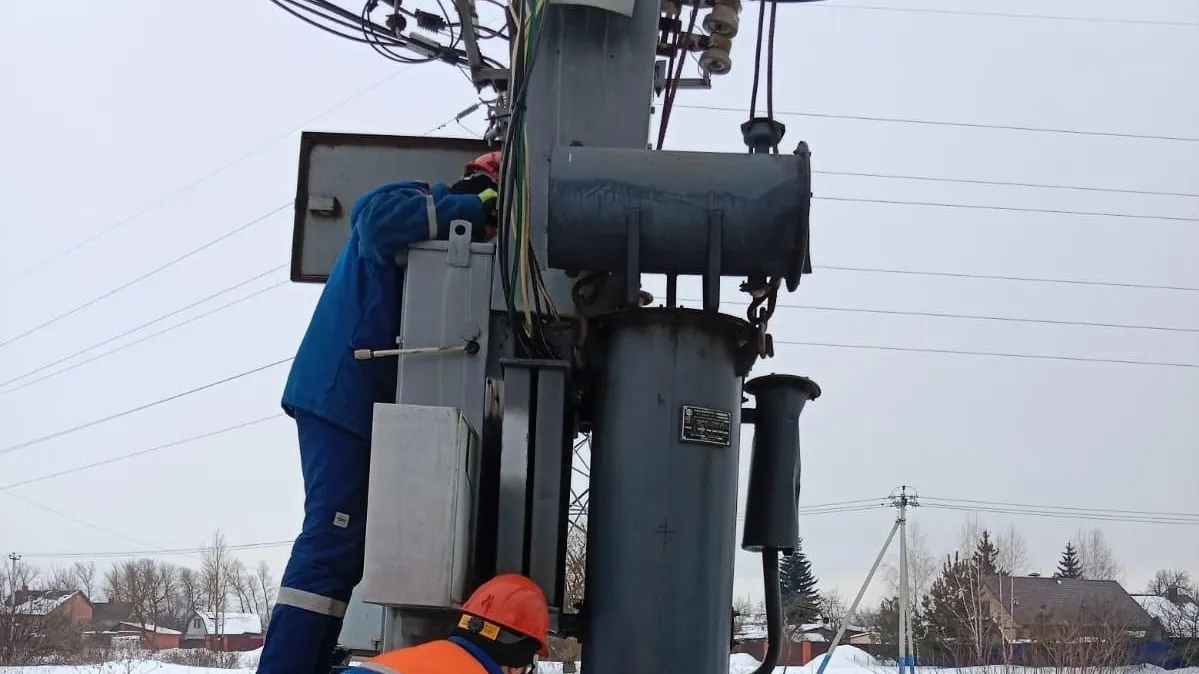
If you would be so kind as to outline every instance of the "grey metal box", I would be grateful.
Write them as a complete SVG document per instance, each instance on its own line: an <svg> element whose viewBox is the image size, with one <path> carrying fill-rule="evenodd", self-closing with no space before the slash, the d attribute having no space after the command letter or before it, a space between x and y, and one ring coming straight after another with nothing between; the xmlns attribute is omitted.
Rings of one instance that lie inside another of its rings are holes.
<svg viewBox="0 0 1199 674"><path fill-rule="evenodd" d="M389 182L412 181L451 183L461 178L467 162L490 149L484 141L467 139L311 132L303 132L301 141L292 246L291 277L292 282L324 283L350 233L349 215L355 201L366 192Z"/></svg>
<svg viewBox="0 0 1199 674"><path fill-rule="evenodd" d="M495 248L493 244L471 243L468 223L462 223L466 229L461 235L452 230L448 241L431 241L414 244L406 251L407 263L403 290L400 341L404 348L461 346L466 340L474 340L478 346L477 353L451 352L433 355L417 354L398 356L396 403L460 408L474 429L482 429L487 355L489 351L490 290Z"/></svg>
<svg viewBox="0 0 1199 674"><path fill-rule="evenodd" d="M362 591L363 601L389 606L452 607L464 601L472 546L475 485L477 481L479 453L477 435L457 408L410 405L375 404L374 413L368 503L365 564Z"/></svg>
<svg viewBox="0 0 1199 674"><path fill-rule="evenodd" d="M339 645L357 652L380 652L383 647L384 609L379 606L365 603L362 598L362 584L355 588L350 598L338 642Z"/></svg>

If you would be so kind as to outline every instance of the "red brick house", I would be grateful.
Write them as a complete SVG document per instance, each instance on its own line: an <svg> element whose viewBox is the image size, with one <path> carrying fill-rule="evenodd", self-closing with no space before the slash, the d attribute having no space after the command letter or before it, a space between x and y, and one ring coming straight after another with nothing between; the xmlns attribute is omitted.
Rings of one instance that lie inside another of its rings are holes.
<svg viewBox="0 0 1199 674"><path fill-rule="evenodd" d="M64 619L74 623L90 623L93 615L93 605L83 592L75 590L17 590L8 600L3 609L5 613L13 613L15 622L43 621L49 618Z"/></svg>
<svg viewBox="0 0 1199 674"><path fill-rule="evenodd" d="M209 611L197 611L189 621L180 641L180 646L184 648L205 648L216 651L233 651L242 652L254 650L263 646L264 634L260 617L256 614L227 612L222 614L215 614Z"/></svg>
<svg viewBox="0 0 1199 674"><path fill-rule="evenodd" d="M835 635L836 630L830 625L825 623L811 623L813 624L788 626L786 632L788 636L782 647L777 666L802 666L825 654ZM742 653L750 655L759 661L763 660L769 645L764 622L760 620L749 620L743 625L734 639L732 653ZM869 636L864 629L854 626L849 626L841 644L863 647L870 645Z"/></svg>

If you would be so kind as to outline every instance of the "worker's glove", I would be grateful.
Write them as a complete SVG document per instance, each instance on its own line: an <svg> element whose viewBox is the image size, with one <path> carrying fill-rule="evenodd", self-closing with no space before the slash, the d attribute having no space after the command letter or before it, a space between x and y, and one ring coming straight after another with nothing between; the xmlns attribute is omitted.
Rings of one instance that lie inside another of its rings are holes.
<svg viewBox="0 0 1199 674"><path fill-rule="evenodd" d="M481 195L485 190L490 190L494 191L499 188L495 181L485 174L481 173L476 173L459 181L450 187L451 193L472 194L477 194Z"/></svg>

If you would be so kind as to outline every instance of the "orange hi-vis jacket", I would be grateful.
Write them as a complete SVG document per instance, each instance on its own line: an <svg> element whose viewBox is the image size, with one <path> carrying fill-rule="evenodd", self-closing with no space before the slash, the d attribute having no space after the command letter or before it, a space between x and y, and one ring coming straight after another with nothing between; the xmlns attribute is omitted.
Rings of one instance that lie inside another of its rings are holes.
<svg viewBox="0 0 1199 674"><path fill-rule="evenodd" d="M498 667L491 663L491 668L486 665L473 653L469 643L446 639L431 642L417 646L395 650L380 655L347 670L346 674L373 672L379 674L498 674ZM480 652L480 657L487 658Z"/></svg>

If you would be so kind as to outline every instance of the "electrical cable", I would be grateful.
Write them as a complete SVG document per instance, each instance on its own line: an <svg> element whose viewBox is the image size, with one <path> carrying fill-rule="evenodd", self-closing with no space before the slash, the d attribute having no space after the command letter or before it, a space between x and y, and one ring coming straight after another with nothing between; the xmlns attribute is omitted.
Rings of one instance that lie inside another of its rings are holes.
<svg viewBox="0 0 1199 674"><path fill-rule="evenodd" d="M1194 137L1095 131L1060 128L974 123L908 118L819 113L795 111L775 111L776 116L789 117L801 117L887 123L922 125L975 129L1074 135L1082 136L1184 142L1199 142L1199 137ZM693 104L680 104L678 108L707 111L744 113L744 110L728 106Z"/></svg>
<svg viewBox="0 0 1199 674"><path fill-rule="evenodd" d="M1061 215L1139 219L1187 222L1199 222L1199 217L1133 214L1093 211L1083 211L1043 208L965 204L898 200L870 198L833 197L827 196L813 196L812 199L825 201L915 206L924 207L1030 213L1041 213Z"/></svg>
<svg viewBox="0 0 1199 674"><path fill-rule="evenodd" d="M27 378L59 364L84 354L105 345L210 301L287 267L285 263L246 279L168 313L112 336L78 351L72 353L4 381L0 383L0 388ZM17 387L0 393L1 397L22 387ZM220 308L226 308L234 304L230 302ZM182 323L173 327L179 327L186 323ZM61 370L54 374L67 371Z"/></svg>
<svg viewBox="0 0 1199 674"><path fill-rule="evenodd" d="M90 522L43 504L11 491L0 491L2 493L13 498L20 500L38 509L48 512L86 527L106 534L132 542L139 545L151 546L151 544ZM31 557L37 556L35 555L28 555ZM20 555L24 557L27 555Z"/></svg>
<svg viewBox="0 0 1199 674"><path fill-rule="evenodd" d="M172 260L69 310L54 317L0 343L0 348L9 345L56 323L156 275L161 272L262 222L274 215L292 206L293 202L289 201L231 230Z"/></svg>
<svg viewBox="0 0 1199 674"><path fill-rule="evenodd" d="M780 303L775 306L782 308L801 310L920 317L1002 322L1009 323L1023 323L1094 328L1174 332L1189 333L1199 333L1199 328L1137 324L1095 322L1052 319L1043 319L943 312L937 312L840 307ZM680 301L693 302L700 301L689 297Z"/></svg>
<svg viewBox="0 0 1199 674"><path fill-rule="evenodd" d="M788 345L833 348L872 350L899 352L978 356L983 357L1042 360L1085 363L1098 363L1190 369L1199 369L1199 364L1189 363L1132 360L1105 358L1064 356L1002 352L892 346L785 340L775 338L773 343Z"/></svg>
<svg viewBox="0 0 1199 674"><path fill-rule="evenodd" d="M83 366L107 357L220 312L288 284L288 280L283 280L189 318L185 320L111 349L58 370L29 381L24 382L6 390L0 392L1 397L55 377ZM105 341L111 341L115 338Z"/></svg>
<svg viewBox="0 0 1199 674"><path fill-rule="evenodd" d="M409 69L401 68L353 94L305 121L301 124L273 137L254 149L177 189L137 211L120 219L101 230L43 259L13 276L0 281L0 288L11 283L37 271L55 261L90 244L199 186L270 147L276 143L301 131L307 126L329 115L361 97L391 81Z"/></svg>
<svg viewBox="0 0 1199 674"><path fill-rule="evenodd" d="M823 170L813 170L812 174L839 176L906 180L961 184L1065 190L1134 195L1159 196L1191 198L1199 198L1199 192L1176 192L1134 189L1106 188L1055 184L950 178L930 176Z"/></svg>
<svg viewBox="0 0 1199 674"><path fill-rule="evenodd" d="M1194 519L1199 520L1199 512L1157 511L1104 508L1093 508L998 501L935 497L927 497L921 494L920 499L922 503L926 500L951 504L963 505L963 504L1022 508L1046 511L1063 511L1093 514L1106 514L1182 518Z"/></svg>
<svg viewBox="0 0 1199 674"><path fill-rule="evenodd" d="M275 361L166 397L98 419L32 439L7 446L0 450L0 456L24 449L60 437L114 420L201 392L293 361L295 356Z"/></svg>
<svg viewBox="0 0 1199 674"><path fill-rule="evenodd" d="M50 473L31 478L24 479L0 486L0 491L6 490L73 474L157 452L178 447L195 442L254 426L277 419L287 417L282 412L185 438L103 460Z"/></svg>
<svg viewBox="0 0 1199 674"><path fill-rule="evenodd" d="M1126 516L1107 516L1075 513L1053 512L981 506L959 506L930 503L922 503L921 507L926 508L962 512L983 512L1008 515L1040 517L1044 518L1072 520L1072 521L1083 520L1119 523L1160 524L1187 526L1199 526L1199 519L1193 520L1184 519Z"/></svg>
<svg viewBox="0 0 1199 674"><path fill-rule="evenodd" d="M817 268L822 271L836 271L854 273L921 276L993 281L1073 285L1127 289L1135 289L1192 292L1199 292L1199 286L1187 286L1163 284L1132 283L1046 277L977 274L969 273L870 267L860 267L824 265Z"/></svg>
<svg viewBox="0 0 1199 674"><path fill-rule="evenodd" d="M1064 15L1040 15L1002 12L953 10L889 6L877 6L836 3L813 3L805 5L805 8L856 10L938 14L943 15L975 16L979 17L1063 21L1152 26L1185 27L1199 27L1199 22L1134 19L1125 19L1094 17L1084 17Z"/></svg>
<svg viewBox="0 0 1199 674"><path fill-rule="evenodd" d="M207 547L193 547L172 549L156 548L145 550L116 551L78 552L46 552L18 553L24 558L41 558L45 559L56 558L62 559L113 558L134 557L160 555L191 555L205 552ZM252 543L225 545L225 549L231 551L239 551L274 548L294 545L294 540L281 540ZM149 545L144 542L139 545Z"/></svg>

